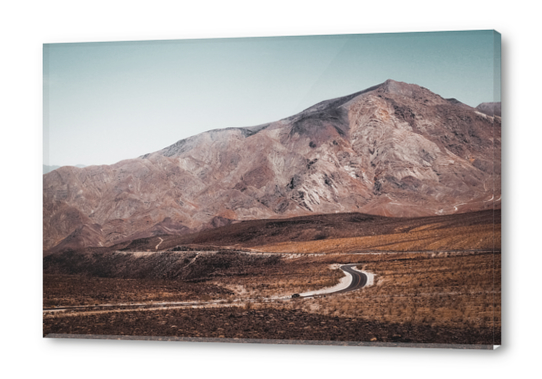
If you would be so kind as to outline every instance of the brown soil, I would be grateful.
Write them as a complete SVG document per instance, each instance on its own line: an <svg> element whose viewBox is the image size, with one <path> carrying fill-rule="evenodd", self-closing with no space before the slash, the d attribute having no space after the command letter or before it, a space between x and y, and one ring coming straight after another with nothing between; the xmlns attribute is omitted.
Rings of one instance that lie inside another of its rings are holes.
<svg viewBox="0 0 542 379"><path fill-rule="evenodd" d="M493 225L481 225L458 227L448 227L425 225L421 229L392 234L362 237L330 239L318 241L294 242L285 242L254 247L261 251L287 253L342 253L372 250L383 251L430 251L453 250L500 250L501 230Z"/></svg>
<svg viewBox="0 0 542 379"><path fill-rule="evenodd" d="M200 300L227 298L231 295L235 298L248 297L269 297L279 295L289 295L335 285L344 274L339 270L332 270L329 265L337 260L286 259L278 255L263 255L224 251L214 252L160 252L141 255L137 253L93 252L84 251L58 253L44 257L44 266L45 278L54 277L54 280L44 280L44 293L50 295L49 301L56 304L73 305L92 294L87 302L93 304L94 299L103 297L102 292L108 294L123 291L122 295L115 296L126 301L137 302L147 298L157 300L161 297L157 294L152 295L153 291L168 293L175 289L187 294L175 296L166 296L162 301L170 301L192 299L190 294L197 294ZM61 287L61 283L66 283L66 287Z"/></svg>
<svg viewBox="0 0 542 379"><path fill-rule="evenodd" d="M77 275L51 275L45 274L43 285L44 290L43 299L43 304L45 308L64 306L91 305L100 304L163 301L185 301L218 298L223 298L233 294L233 292L225 288L211 284L203 283L194 283L170 280L150 279L125 279L92 277Z"/></svg>
<svg viewBox="0 0 542 379"><path fill-rule="evenodd" d="M114 313L80 316L49 318L44 319L44 336L51 333L140 336L165 336L221 338L280 339L326 341L368 341L465 344L500 344L500 340L496 339L492 330L468 327L464 328L447 328L407 324L386 324L344 317L334 317L294 310L279 311L266 308L247 310L235 306L225 309L192 309Z"/></svg>
<svg viewBox="0 0 542 379"><path fill-rule="evenodd" d="M471 344L500 344L501 310L500 224L493 225L493 212L478 212L469 214L418 219L354 219L354 215L334 215L301 219L299 223L273 224L241 224L216 229L204 245L181 245L176 237L161 237L167 251L154 251L159 239L136 240L122 251L113 251L109 248L59 252L44 257L44 307L114 303L226 300L227 307L218 308L150 309L111 311L104 309L95 314L49 313L44 318L44 335L52 333L145 336L176 336L183 337L358 341ZM338 282L343 273L330 265L340 263L359 263L359 267L375 274L375 285L361 290L317 298L261 302L262 297L285 296L331 286ZM233 248L211 246L235 242L232 236L244 231L250 234L249 244L281 240L297 235L301 241L263 246L259 249L276 253L243 252L240 242ZM309 240L325 230L349 237ZM332 228L332 221L351 219ZM285 252L320 253L292 255Z"/></svg>
<svg viewBox="0 0 542 379"><path fill-rule="evenodd" d="M465 232L456 228L467 228L476 227L484 232L494 230L500 233L500 227L501 209L450 215L414 218L385 217L356 213L329 214L285 219L247 221L200 232L184 236L162 236L161 249L170 249L180 245L185 246L206 246L207 250L215 246L259 247L267 245L296 242L319 241L342 238L396 235L401 234L407 239L413 240L420 237L413 232L431 229L436 236L442 231L447 230L446 235ZM136 240L114 246L110 249L132 251L155 251L155 246L161 241L156 237ZM474 248L481 244L469 246L466 242L462 248ZM432 249L446 247L443 242L440 247L429 247ZM398 250L408 249L400 246Z"/></svg>
<svg viewBox="0 0 542 379"><path fill-rule="evenodd" d="M154 279L199 280L208 279L215 276L245 275L247 270L268 272L281 261L279 255L251 255L223 250L216 252L178 252L170 251L147 254L83 250L81 251L69 251L49 255L44 258L44 273L72 275L76 274L99 277L110 278L139 279Z"/></svg>

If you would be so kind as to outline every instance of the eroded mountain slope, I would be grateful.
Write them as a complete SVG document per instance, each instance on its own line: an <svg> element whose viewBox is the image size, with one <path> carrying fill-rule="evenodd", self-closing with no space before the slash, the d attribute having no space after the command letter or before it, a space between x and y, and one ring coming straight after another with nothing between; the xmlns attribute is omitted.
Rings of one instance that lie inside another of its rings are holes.
<svg viewBox="0 0 542 379"><path fill-rule="evenodd" d="M322 102L286 119L254 127L213 130L180 141L162 150L107 166L64 167L44 175L44 249L68 247L105 246L132 239L167 234L179 234L226 225L239 220L276 218L339 212L360 212L385 216L429 216L500 207L500 117L489 116L453 99L445 99L422 87L390 80L382 84L351 95Z"/></svg>

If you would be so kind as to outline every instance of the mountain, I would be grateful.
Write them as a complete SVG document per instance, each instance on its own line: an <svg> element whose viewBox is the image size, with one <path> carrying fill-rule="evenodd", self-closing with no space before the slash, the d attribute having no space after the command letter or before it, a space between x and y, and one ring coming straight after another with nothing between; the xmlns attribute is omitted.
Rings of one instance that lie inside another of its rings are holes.
<svg viewBox="0 0 542 379"><path fill-rule="evenodd" d="M61 167L62 166L54 165L45 165L44 163L43 168L43 174L45 174L55 170ZM87 166L80 164L79 164L74 167L83 168Z"/></svg>
<svg viewBox="0 0 542 379"><path fill-rule="evenodd" d="M389 80L381 84L350 95L321 102L291 117L253 127L217 129L181 140L159 151L109 165L80 168L62 167L44 176L44 250L56 251L64 246L109 246L123 241L166 234L183 234L223 226L243 220L268 219L343 212L356 212L385 216L410 217L451 214L500 207L500 175L501 137L500 118L488 115L453 99L445 99L420 86Z"/></svg>
<svg viewBox="0 0 542 379"><path fill-rule="evenodd" d="M492 116L496 116L501 117L501 102L487 102L479 104L476 108L477 110L487 115Z"/></svg>

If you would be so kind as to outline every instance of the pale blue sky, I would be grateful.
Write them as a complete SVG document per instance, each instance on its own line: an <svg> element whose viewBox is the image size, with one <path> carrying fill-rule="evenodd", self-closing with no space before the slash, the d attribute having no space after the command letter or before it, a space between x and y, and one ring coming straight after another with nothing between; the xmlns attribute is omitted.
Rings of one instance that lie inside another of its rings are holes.
<svg viewBox="0 0 542 379"><path fill-rule="evenodd" d="M421 85L446 98L453 97L473 107L482 102L500 101L500 36L492 31L449 32L223 39L53 44L44 45L44 165L109 164L158 150L186 137L216 128L250 126L281 119L292 115L320 101L356 92L390 79Z"/></svg>

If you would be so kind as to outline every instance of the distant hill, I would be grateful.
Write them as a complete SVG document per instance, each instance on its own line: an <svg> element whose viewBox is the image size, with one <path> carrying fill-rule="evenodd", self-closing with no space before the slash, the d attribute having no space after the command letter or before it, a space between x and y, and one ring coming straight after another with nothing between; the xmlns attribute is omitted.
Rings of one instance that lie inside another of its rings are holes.
<svg viewBox="0 0 542 379"><path fill-rule="evenodd" d="M501 117L501 102L484 102L486 103L482 103L476 107L476 109L483 113L488 115L491 116L497 116Z"/></svg>

